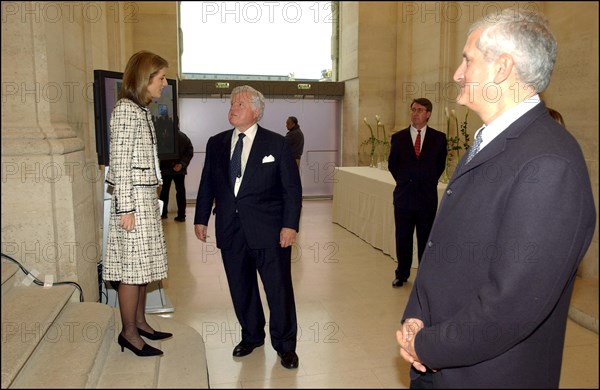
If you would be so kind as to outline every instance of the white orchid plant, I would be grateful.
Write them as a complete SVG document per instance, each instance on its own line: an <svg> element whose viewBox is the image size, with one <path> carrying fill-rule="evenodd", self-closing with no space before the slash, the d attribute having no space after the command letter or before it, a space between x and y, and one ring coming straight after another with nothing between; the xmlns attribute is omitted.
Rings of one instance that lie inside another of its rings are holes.
<svg viewBox="0 0 600 390"><path fill-rule="evenodd" d="M375 157L375 153L376 149L379 150L379 159L382 161L387 161L389 151L389 147L390 143L387 137L385 126L381 121L380 115L375 115L376 123L376 129L374 133L372 127L365 116L363 119L364 122L369 129L371 135L366 140L361 143L361 146L370 145L370 166L376 166ZM380 139L380 127L382 131L382 136ZM381 147L383 148L383 152L381 151Z"/></svg>
<svg viewBox="0 0 600 390"><path fill-rule="evenodd" d="M447 106L445 108L446 125L447 150L448 152L446 160L446 168L444 172L443 180L447 182L448 180L448 167L453 159L453 152L455 152L457 162L460 158L460 151L463 150L467 151L470 145L470 136L468 132L468 118L469 110L467 109L463 122L459 125L458 119L455 111L453 108L450 112ZM455 136L450 136L452 120L454 122Z"/></svg>

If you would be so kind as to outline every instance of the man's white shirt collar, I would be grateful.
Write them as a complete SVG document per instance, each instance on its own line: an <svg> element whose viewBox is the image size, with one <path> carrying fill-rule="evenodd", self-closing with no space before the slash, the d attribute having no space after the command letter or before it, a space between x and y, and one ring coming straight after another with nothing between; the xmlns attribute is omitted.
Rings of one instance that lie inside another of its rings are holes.
<svg viewBox="0 0 600 390"><path fill-rule="evenodd" d="M482 135L482 142L479 151L488 144L510 125L542 101L537 93L531 97L518 104L518 105L504 113L484 127L484 131Z"/></svg>
<svg viewBox="0 0 600 390"><path fill-rule="evenodd" d="M258 125L256 123L253 125L244 132L245 136L249 138L249 140L253 141L254 137L256 136L257 130ZM238 135L241 133L238 128L235 128L232 137L232 143L234 146L236 141L237 143Z"/></svg>
<svg viewBox="0 0 600 390"><path fill-rule="evenodd" d="M411 124L410 128L411 134L412 134L416 136L418 133L418 129ZM421 130L420 128L422 137L425 133L427 128L427 125L425 125Z"/></svg>

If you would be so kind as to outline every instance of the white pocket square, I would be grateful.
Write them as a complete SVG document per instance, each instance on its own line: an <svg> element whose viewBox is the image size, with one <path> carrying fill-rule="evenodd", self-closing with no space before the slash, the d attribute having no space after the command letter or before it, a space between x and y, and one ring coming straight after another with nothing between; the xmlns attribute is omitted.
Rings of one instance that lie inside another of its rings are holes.
<svg viewBox="0 0 600 390"><path fill-rule="evenodd" d="M262 162L263 163L267 163L274 162L275 160L274 156L271 155L263 157Z"/></svg>

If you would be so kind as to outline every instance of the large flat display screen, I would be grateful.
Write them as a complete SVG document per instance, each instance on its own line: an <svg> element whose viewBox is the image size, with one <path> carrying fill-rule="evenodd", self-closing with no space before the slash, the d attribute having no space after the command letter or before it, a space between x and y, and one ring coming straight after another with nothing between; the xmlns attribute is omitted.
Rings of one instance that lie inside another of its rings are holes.
<svg viewBox="0 0 600 390"><path fill-rule="evenodd" d="M113 107L117 102L122 82L123 73L101 70L94 70L94 101L96 145L99 165L109 165L110 127L110 119ZM161 97L152 102L148 107L150 109L157 137L158 159L173 159L177 158L176 132L174 119L177 114L177 89L175 80L167 79L168 84L163 90Z"/></svg>

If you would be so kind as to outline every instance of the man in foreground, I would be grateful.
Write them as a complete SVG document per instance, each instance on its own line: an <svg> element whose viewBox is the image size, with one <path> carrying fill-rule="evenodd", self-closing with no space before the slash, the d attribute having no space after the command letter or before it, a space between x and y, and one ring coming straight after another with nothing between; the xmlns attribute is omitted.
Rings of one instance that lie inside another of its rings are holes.
<svg viewBox="0 0 600 390"><path fill-rule="evenodd" d="M477 113L484 123L468 153L458 164L440 206L397 336L401 356L412 365L411 388L558 388L567 315L577 268L588 248L595 229L595 209L589 176L581 150L576 139L550 116L539 95L548 85L556 57L557 44L544 19L537 14L506 9L499 15L476 22L470 30L463 52L463 60L453 78L462 86L458 101Z"/></svg>

